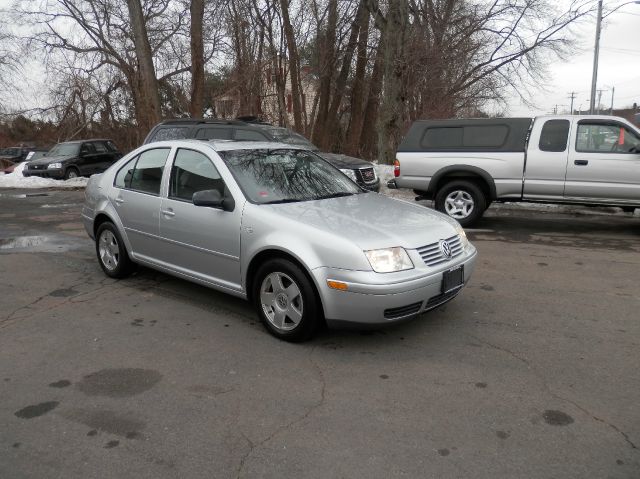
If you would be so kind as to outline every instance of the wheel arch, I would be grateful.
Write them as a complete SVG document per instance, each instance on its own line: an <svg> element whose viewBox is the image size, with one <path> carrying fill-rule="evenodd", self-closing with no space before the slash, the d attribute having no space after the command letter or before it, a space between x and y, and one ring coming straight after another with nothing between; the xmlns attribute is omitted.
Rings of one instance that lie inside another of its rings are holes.
<svg viewBox="0 0 640 479"><path fill-rule="evenodd" d="M314 287L316 298L322 310L322 317L324 317L324 308L318 285L313 275L306 265L296 256L290 252L285 250L271 247L258 252L251 258L244 276L244 285L248 300L253 302L253 291L255 284L255 275L262 264L271 259L284 259L291 262L300 268Z"/></svg>
<svg viewBox="0 0 640 479"><path fill-rule="evenodd" d="M428 191L434 198L437 193L445 184L451 180L463 179L475 182L484 192L488 202L496 200L497 196L495 182L490 174L486 171L478 167L467 165L451 165L438 170L433 176L430 182Z"/></svg>

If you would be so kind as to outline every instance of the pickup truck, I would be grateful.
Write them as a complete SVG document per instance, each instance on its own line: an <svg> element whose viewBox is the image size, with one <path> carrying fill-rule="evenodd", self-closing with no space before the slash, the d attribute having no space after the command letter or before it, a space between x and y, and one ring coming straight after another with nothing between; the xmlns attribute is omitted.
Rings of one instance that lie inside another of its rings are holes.
<svg viewBox="0 0 640 479"><path fill-rule="evenodd" d="M567 115L530 118L515 118L436 120L422 120L414 122L398 149L394 166L394 179L388 182L389 188L412 188L417 195L416 200L433 199L435 208L455 219L463 226L469 226L479 219L492 202L530 202L576 204L592 206L617 206L631 212L640 206L640 130L625 119L611 116L585 116Z"/></svg>

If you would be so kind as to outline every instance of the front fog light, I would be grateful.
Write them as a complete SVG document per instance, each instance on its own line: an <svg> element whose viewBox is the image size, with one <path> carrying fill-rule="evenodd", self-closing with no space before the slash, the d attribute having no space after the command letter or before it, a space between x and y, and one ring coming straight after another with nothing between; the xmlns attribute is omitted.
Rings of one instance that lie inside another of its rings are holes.
<svg viewBox="0 0 640 479"><path fill-rule="evenodd" d="M414 266L405 249L401 247L395 247L391 248L365 251L364 252L373 270L379 273L385 273L413 269Z"/></svg>

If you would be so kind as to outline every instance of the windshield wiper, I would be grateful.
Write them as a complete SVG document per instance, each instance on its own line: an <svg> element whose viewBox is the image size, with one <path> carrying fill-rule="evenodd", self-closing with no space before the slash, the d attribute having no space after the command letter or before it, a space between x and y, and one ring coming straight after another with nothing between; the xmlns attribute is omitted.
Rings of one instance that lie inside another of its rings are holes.
<svg viewBox="0 0 640 479"><path fill-rule="evenodd" d="M357 193L345 192L338 192L340 193L335 193L318 197L314 199L326 199L342 197L355 195Z"/></svg>
<svg viewBox="0 0 640 479"><path fill-rule="evenodd" d="M304 201L302 199L290 198L284 198L280 199L264 202L260 204L272 204L291 203Z"/></svg>

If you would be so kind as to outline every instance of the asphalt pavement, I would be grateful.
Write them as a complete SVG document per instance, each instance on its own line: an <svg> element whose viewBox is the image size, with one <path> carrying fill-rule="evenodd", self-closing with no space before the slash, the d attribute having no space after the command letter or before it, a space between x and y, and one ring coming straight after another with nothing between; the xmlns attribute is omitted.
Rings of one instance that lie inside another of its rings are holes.
<svg viewBox="0 0 640 479"><path fill-rule="evenodd" d="M107 278L98 267L93 245L78 220L83 191L1 190L0 195L0 478L492 478L640 478L640 217L605 209L491 207L478 227L468 232L480 255L472 281L456 300L407 324L379 331L325 331L309 343L287 344L268 335L246 302L145 268L122 282Z"/></svg>

